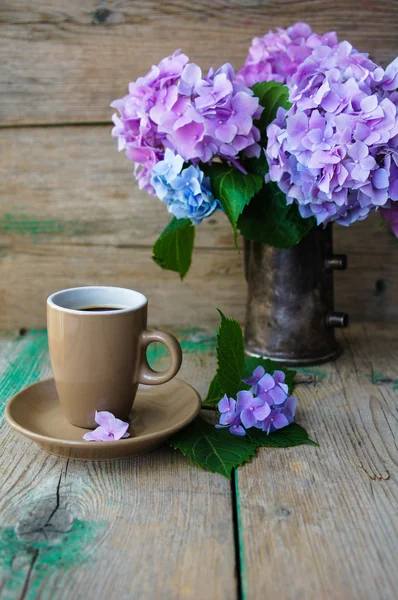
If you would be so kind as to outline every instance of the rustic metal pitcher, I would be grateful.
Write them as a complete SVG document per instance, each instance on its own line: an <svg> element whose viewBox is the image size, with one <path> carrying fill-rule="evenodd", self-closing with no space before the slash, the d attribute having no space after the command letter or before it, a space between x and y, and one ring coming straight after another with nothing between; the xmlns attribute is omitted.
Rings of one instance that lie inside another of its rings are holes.
<svg viewBox="0 0 398 600"><path fill-rule="evenodd" d="M334 311L333 270L346 268L347 260L345 255L333 255L332 226L324 228L316 227L297 245L288 249L280 249L258 242L245 240L245 268L248 287L248 296L245 335L245 346L248 354L265 357L291 365L305 365L321 363L335 358L340 352L340 348L335 339L334 328L348 326L348 314Z"/></svg>

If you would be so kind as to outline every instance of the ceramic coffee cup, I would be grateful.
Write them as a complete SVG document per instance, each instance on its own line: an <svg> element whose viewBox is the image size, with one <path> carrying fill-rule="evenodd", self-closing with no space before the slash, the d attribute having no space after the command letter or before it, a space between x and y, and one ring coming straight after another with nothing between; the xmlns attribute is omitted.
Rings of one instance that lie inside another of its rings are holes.
<svg viewBox="0 0 398 600"><path fill-rule="evenodd" d="M51 295L47 301L47 319L50 354L58 396L66 418L75 426L94 429L97 425L94 420L95 411L105 410L126 421L132 407L139 383L150 385L162 384L173 378L179 370L182 360L181 347L173 335L165 332L147 330L147 298L138 291L114 287L81 287L60 291ZM152 342L160 342L169 349L171 365L163 372L152 371L146 359L146 349Z"/></svg>

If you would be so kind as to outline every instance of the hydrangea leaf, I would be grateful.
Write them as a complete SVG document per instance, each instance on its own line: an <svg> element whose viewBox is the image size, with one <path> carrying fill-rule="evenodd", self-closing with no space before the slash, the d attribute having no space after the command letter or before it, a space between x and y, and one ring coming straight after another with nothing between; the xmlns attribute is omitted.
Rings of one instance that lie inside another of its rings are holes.
<svg viewBox="0 0 398 600"><path fill-rule="evenodd" d="M264 176L268 173L269 169L268 163L263 146L261 149L260 157L245 158L243 155L241 158L241 162L246 170L251 173L258 175L264 178Z"/></svg>
<svg viewBox="0 0 398 600"><path fill-rule="evenodd" d="M265 81L254 84L251 88L254 94L259 100L259 102L263 109L261 116L254 123L259 129L262 135L262 140L264 140L265 133L268 126L276 117L278 108L281 107L288 109L292 106L289 100L289 88L280 82L270 81Z"/></svg>
<svg viewBox="0 0 398 600"><path fill-rule="evenodd" d="M296 371L285 367L269 359L265 359L260 357L246 357L245 362L245 366L243 378L251 377L256 367L261 366L264 368L266 373L272 374L276 369L285 373L285 382L288 386L290 394L291 392L292 394L294 378L296 374ZM248 390L251 386L246 386ZM242 384L243 387L246 384Z"/></svg>
<svg viewBox="0 0 398 600"><path fill-rule="evenodd" d="M267 147L267 137L266 130L268 126L276 117L277 111L280 106L286 109L290 108L292 104L288 101L289 95L289 91L287 87L279 82L270 81L257 83L251 88L263 109L262 113L259 119L254 121L254 125L259 129L261 135L260 144L262 148L260 157L245 158L243 152L240 160L247 171L264 177L268 170L268 163L263 149Z"/></svg>
<svg viewBox="0 0 398 600"><path fill-rule="evenodd" d="M231 477L232 470L240 466L251 459L255 454L257 449L261 447L269 447L280 448L297 446L302 444L319 445L311 439L305 429L294 423L278 431L268 435L264 432L254 428L247 431L246 436L242 437L234 436L226 429L217 429L213 425L198 416L191 424L168 440L168 444L172 447L179 450L193 462L205 469L218 473L228 478Z"/></svg>
<svg viewBox="0 0 398 600"><path fill-rule="evenodd" d="M299 243L304 236L317 224L313 217L305 219L301 217L296 204L287 205L285 195L273 181L263 185L261 192L257 194L243 212L239 219L238 227L245 238L256 241L265 243L278 248L289 248Z"/></svg>
<svg viewBox="0 0 398 600"><path fill-rule="evenodd" d="M232 470L250 459L255 453L258 446L257 442L252 441L247 437L239 437L231 435L227 429L216 429L215 426L198 417L189 425L184 429L173 436L168 442L172 447L179 450L193 462L208 470L218 473L228 478L231 477Z"/></svg>
<svg viewBox="0 0 398 600"><path fill-rule="evenodd" d="M217 358L218 366L216 375L219 383L222 394L226 394L231 397L236 395L239 390L242 389L242 381L245 365L244 342L241 328L238 322L233 319L226 318L220 310L221 322L217 334Z"/></svg>
<svg viewBox="0 0 398 600"><path fill-rule="evenodd" d="M246 435L252 442L257 444L257 447L276 447L280 448L297 446L303 444L307 444L319 446L314 440L310 439L306 430L296 423L293 423L275 432L268 434L258 429L252 428L247 431Z"/></svg>
<svg viewBox="0 0 398 600"><path fill-rule="evenodd" d="M216 374L211 382L209 388L206 398L203 402L203 406L210 405L216 405L222 397L223 397L224 393L219 382L217 375Z"/></svg>
<svg viewBox="0 0 398 600"><path fill-rule="evenodd" d="M237 246L237 223L238 219L245 207L261 188L263 184L263 177L252 173L245 174L234 167L224 164L214 163L205 169L205 173L210 177L212 190L214 197L219 199L224 210L233 228L236 248Z"/></svg>
<svg viewBox="0 0 398 600"><path fill-rule="evenodd" d="M162 233L153 246L153 260L163 269L174 271L180 274L181 280L186 276L191 264L195 233L195 228L189 219L177 219L174 217Z"/></svg>

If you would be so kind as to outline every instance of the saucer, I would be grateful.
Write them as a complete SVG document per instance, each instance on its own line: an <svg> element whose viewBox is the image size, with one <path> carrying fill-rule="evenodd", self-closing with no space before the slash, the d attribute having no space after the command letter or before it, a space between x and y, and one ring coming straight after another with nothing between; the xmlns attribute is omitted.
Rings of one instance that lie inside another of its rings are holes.
<svg viewBox="0 0 398 600"><path fill-rule="evenodd" d="M85 441L82 436L89 430L71 425L63 415L53 378L32 384L18 393L8 402L5 413L8 423L19 432L33 441L42 449L51 454L63 457L80 460L107 460L138 456L154 450L163 444L169 437L189 424L199 413L201 406L199 394L188 384L176 378L165 384L155 386L139 385L133 408L129 417L130 424L129 429L130 437L116 441L106 442Z"/></svg>

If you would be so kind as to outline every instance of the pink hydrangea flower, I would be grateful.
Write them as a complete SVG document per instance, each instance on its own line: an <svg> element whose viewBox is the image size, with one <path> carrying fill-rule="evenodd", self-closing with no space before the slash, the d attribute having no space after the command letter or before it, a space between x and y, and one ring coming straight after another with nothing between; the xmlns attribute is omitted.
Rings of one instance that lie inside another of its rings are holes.
<svg viewBox="0 0 398 600"><path fill-rule="evenodd" d="M119 150L125 150L128 158L136 163L135 174L141 188L152 194L156 194L150 180L152 168L163 159L166 147L175 152L185 161L208 162L215 157L223 158L236 164L238 155L243 150L247 156L260 156L260 134L252 122L261 115L262 109L252 91L240 82L236 81L234 69L227 63L215 72L212 68L204 77L199 66L189 62L188 56L177 51L172 55L165 58L145 75L129 85L129 92L125 97L112 102L111 106L117 109L119 113L113 116L114 126L111 134L118 139Z"/></svg>
<svg viewBox="0 0 398 600"><path fill-rule="evenodd" d="M83 437L86 441L115 441L120 439L129 437L130 435L127 431L130 424L117 418L111 413L107 411L96 411L95 416L95 421L100 425L96 429L85 434Z"/></svg>
<svg viewBox="0 0 398 600"><path fill-rule="evenodd" d="M314 48L322 46L334 47L338 42L336 32L330 32L321 36L313 32L309 25L301 21L286 29L277 28L276 32L270 31L262 37L253 38L244 66L237 74L237 78L247 86L251 86L258 82L267 81L276 81L289 85L292 77L296 72L301 63L310 56Z"/></svg>

